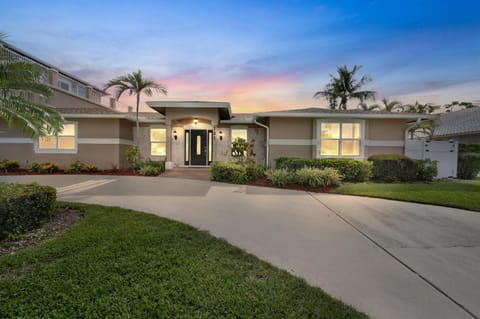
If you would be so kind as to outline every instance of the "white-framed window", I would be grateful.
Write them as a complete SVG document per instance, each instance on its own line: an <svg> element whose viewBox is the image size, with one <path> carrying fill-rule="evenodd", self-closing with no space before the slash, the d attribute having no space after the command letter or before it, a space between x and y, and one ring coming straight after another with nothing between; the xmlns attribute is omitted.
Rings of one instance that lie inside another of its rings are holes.
<svg viewBox="0 0 480 319"><path fill-rule="evenodd" d="M36 153L77 153L77 122L68 122L63 125L63 130L59 132L57 136L47 136L39 138L35 148Z"/></svg>
<svg viewBox="0 0 480 319"><path fill-rule="evenodd" d="M318 157L361 157L363 153L362 150L362 144L364 125L364 121L324 121L320 120L317 122L318 132L318 142L317 153Z"/></svg>
<svg viewBox="0 0 480 319"><path fill-rule="evenodd" d="M150 136L151 152L150 152L152 156L166 156L166 129L164 128L150 128Z"/></svg>
<svg viewBox="0 0 480 319"><path fill-rule="evenodd" d="M241 138L245 140L246 141L248 141L248 132L247 128L232 128L231 131L231 142L235 141L237 138Z"/></svg>
<svg viewBox="0 0 480 319"><path fill-rule="evenodd" d="M87 92L86 86L82 84L72 80L64 76L60 75L58 77L58 82L57 84L58 88L73 94L79 96L86 98L86 90Z"/></svg>

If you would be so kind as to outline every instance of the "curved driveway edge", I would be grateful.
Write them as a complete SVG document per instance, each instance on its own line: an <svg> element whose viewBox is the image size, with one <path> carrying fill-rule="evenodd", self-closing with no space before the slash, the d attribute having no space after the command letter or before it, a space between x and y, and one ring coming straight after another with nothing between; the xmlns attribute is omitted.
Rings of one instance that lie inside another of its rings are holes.
<svg viewBox="0 0 480 319"><path fill-rule="evenodd" d="M376 318L478 318L480 314L480 225L480 214L457 209L369 198L327 194L312 194L304 192L225 184L170 178L160 178L89 176L72 175L68 176L2 176L0 181L38 182L58 187L60 200L109 205L139 210L184 222L217 236L307 280L310 284L321 287L325 291Z"/></svg>

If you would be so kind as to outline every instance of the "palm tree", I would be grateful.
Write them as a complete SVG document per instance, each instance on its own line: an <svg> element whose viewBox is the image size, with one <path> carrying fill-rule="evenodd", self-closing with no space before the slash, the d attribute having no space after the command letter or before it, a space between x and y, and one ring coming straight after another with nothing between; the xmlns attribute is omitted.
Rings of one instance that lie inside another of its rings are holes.
<svg viewBox="0 0 480 319"><path fill-rule="evenodd" d="M387 112L392 112L397 109L402 109L402 103L396 100L390 101L386 98L383 98L382 100L383 106L383 110Z"/></svg>
<svg viewBox="0 0 480 319"><path fill-rule="evenodd" d="M138 146L139 138L139 114L140 96L142 92L148 96L152 96L154 90L160 93L167 95L167 88L161 84L159 84L151 80L144 79L140 70L133 73L118 77L108 82L105 86L105 90L116 86L116 99L118 100L124 92L128 91L129 95L136 95L136 133L137 131L135 142L136 146Z"/></svg>
<svg viewBox="0 0 480 319"><path fill-rule="evenodd" d="M402 106L402 109L406 112L410 113L429 114L433 113L436 110L440 108L440 106L429 103L422 104L417 101L416 100L415 104L410 104Z"/></svg>
<svg viewBox="0 0 480 319"><path fill-rule="evenodd" d="M373 111L381 108L380 107L378 104L376 104L368 105L366 102L361 99L359 105L358 103L359 108L363 110L364 111Z"/></svg>
<svg viewBox="0 0 480 319"><path fill-rule="evenodd" d="M346 65L342 67L337 67L338 77L336 77L330 74L330 82L326 85L324 90L316 92L313 97L316 98L325 97L329 102L331 109L336 109L337 107L337 99L340 99L340 103L338 104L338 108L346 110L347 108L347 103L349 99L358 99L363 102L369 99L375 100L375 91L361 91L360 88L373 80L370 77L365 75L360 78L360 80L355 79L355 75L362 67L355 65L352 70L349 70Z"/></svg>
<svg viewBox="0 0 480 319"><path fill-rule="evenodd" d="M21 130L33 138L49 135L57 135L63 128L64 119L56 110L42 103L34 102L33 97L34 95L38 100L46 102L52 91L43 81L45 75L44 71L40 66L19 60L14 56L10 55L6 48L5 34L0 33L0 121L7 123L10 127L14 127Z"/></svg>

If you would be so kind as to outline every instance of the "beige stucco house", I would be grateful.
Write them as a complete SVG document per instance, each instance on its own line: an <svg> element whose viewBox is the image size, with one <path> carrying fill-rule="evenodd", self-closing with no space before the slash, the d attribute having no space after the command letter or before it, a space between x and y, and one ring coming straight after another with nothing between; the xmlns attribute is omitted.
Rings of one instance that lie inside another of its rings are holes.
<svg viewBox="0 0 480 319"><path fill-rule="evenodd" d="M243 114L233 114L229 102L185 101L147 101L152 112L143 112L139 114L140 124L139 146L144 158L154 161L166 161L168 168L179 166L208 166L214 161L229 160L231 143L238 136L253 142L256 163L274 166L276 158L289 156L313 158L330 157L341 157L364 159L373 154L390 153L405 154L406 132L413 122L434 117L430 115L403 113L370 112L358 110L336 111L318 108L297 109L284 111ZM94 164L101 169L126 168L125 152L135 141L135 112L118 112L114 98L110 98L109 107L103 106L100 99L106 94L92 85L12 46L5 45L5 49L15 57L40 65L45 71L45 83L52 87L53 95L47 103L61 112L67 121L63 132L58 136L36 139L32 139L0 122L0 159L17 160L22 167L27 167L33 162L54 162L65 168L76 160Z"/></svg>

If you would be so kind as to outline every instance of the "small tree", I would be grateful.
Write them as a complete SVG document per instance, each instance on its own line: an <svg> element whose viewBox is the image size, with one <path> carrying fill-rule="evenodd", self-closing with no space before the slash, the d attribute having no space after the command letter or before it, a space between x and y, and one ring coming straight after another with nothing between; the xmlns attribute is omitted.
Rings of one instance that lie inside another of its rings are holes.
<svg viewBox="0 0 480 319"><path fill-rule="evenodd" d="M254 139L250 142L240 137L235 139L232 143L231 150L231 155L235 162L242 164L250 164L255 163L255 157L256 155L254 151Z"/></svg>
<svg viewBox="0 0 480 319"><path fill-rule="evenodd" d="M129 168L134 171L138 171L142 165L143 161L139 148L137 145L135 145L128 148L125 153L126 159L129 165Z"/></svg>

